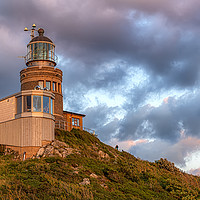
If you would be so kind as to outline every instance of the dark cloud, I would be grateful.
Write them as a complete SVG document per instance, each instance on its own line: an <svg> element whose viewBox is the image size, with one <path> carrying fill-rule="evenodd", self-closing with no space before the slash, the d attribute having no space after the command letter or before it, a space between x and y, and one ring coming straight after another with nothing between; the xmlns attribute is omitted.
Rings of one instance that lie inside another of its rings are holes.
<svg viewBox="0 0 200 200"><path fill-rule="evenodd" d="M119 138L123 140L129 139L146 138L157 138L170 141L177 142L177 140L181 138L181 132L183 131L187 136L191 136L200 137L200 127L199 123L200 117L200 107L198 103L200 100L200 94L189 93L177 99L173 97L166 98L162 104L158 107L153 107L149 105L141 107L135 111L129 112L127 114L121 122L121 127L119 133Z"/></svg>
<svg viewBox="0 0 200 200"><path fill-rule="evenodd" d="M85 121L85 125L87 128L89 127L94 130L100 139L106 142L107 141L109 141L114 133L117 132L118 127L118 123L119 121L115 116L117 109L117 107L109 107L105 105L101 104L100 105L93 107L88 107L85 111L87 118ZM114 119L112 118L114 115Z"/></svg>
<svg viewBox="0 0 200 200"><path fill-rule="evenodd" d="M65 109L75 112L82 112L86 114L85 123L89 128L96 130L101 139L108 142L117 132L119 140L146 138L152 138L174 144L178 143L181 139L180 133L183 128L187 136L200 137L199 132L200 109L198 103L200 99L198 94L200 73L199 61L200 47L199 36L200 30L198 25L200 20L199 10L200 4L198 0L185 1L171 0L167 1L157 0L104 0L98 1L88 0L84 1L76 0L47 0L31 1L22 0L16 1L0 1L0 61L0 98L18 91L20 87L19 78L19 71L25 66L23 59L20 60L17 56L25 55L27 44L30 38L28 32L23 32L24 26L30 26L34 23L45 29L45 35L49 37L54 41L59 59L58 67L62 69L64 73L63 85ZM168 101L156 107L151 106L152 97L170 92L172 96L180 92L184 94L181 98L177 97L170 97ZM123 102L119 99L119 105L105 105L98 96L99 92L112 100L120 96L124 98ZM90 104L87 94L96 95L96 105ZM118 116L121 111L123 113L120 119ZM137 72L139 68L143 75ZM182 159L186 154L180 154ZM167 144L163 151L167 150ZM182 163L176 158L177 162Z"/></svg>

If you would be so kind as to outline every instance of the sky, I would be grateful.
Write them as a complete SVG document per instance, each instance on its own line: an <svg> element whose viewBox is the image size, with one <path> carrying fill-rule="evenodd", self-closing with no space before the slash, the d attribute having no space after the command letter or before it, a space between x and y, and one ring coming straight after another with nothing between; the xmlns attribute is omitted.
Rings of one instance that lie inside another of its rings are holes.
<svg viewBox="0 0 200 200"><path fill-rule="evenodd" d="M20 90L19 74L20 70L26 67L24 60L17 57L26 55L26 46L30 40L30 33L23 31L25 27L31 28L34 22L38 28L44 28L46 36L50 38L55 44L58 61L57 67L63 71L63 84L64 110L86 114L84 126L94 130L100 140L114 147L118 144L120 150L124 150L144 160L155 161L161 158L166 158L185 171L196 175L200 174L200 124L200 12L200 0L194 0L106 0L28 0L10 0L6 1L0 0L0 99Z"/></svg>

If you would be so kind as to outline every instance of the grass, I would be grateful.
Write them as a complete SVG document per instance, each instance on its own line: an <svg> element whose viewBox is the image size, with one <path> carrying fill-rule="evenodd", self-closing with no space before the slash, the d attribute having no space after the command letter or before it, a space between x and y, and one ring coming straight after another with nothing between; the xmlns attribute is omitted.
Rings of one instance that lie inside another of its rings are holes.
<svg viewBox="0 0 200 200"><path fill-rule="evenodd" d="M167 200L180 199L196 199L200 198L200 177L189 175L180 171L171 163L164 159L161 159L155 163L143 161L126 152L121 152L103 143L96 137L87 132L74 129L70 132L56 130L56 138L67 143L70 147L78 150L80 154L73 154L69 155L65 158L55 157L49 157L38 159L32 159L24 161L14 160L13 156L8 156L0 155L0 199L51 199L93 200L104 199L113 199L117 200L132 199L163 199ZM84 178L90 178L90 185L80 185ZM106 157L100 156L100 151L109 156ZM96 177L91 177L90 174L96 174Z"/></svg>

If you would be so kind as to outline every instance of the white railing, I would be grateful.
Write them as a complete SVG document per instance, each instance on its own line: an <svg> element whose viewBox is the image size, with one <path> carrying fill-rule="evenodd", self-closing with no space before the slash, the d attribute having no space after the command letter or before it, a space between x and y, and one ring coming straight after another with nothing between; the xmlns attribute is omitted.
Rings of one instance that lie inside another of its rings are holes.
<svg viewBox="0 0 200 200"><path fill-rule="evenodd" d="M87 128L82 126L74 125L72 123L60 120L56 120L55 123L55 128L58 129L69 131L71 131L72 128L75 128L83 130L88 132L93 135L98 136L95 134L95 130Z"/></svg>

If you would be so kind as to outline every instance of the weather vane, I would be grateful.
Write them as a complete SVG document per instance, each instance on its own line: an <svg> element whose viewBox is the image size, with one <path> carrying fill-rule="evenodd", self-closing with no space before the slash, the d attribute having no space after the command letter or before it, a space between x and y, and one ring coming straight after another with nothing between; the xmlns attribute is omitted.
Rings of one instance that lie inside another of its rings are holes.
<svg viewBox="0 0 200 200"><path fill-rule="evenodd" d="M25 27L24 31L31 31L31 36L30 34L32 40L34 37L34 31L39 31L36 29L36 25L34 23L32 26L32 29L27 29L29 28Z"/></svg>
<svg viewBox="0 0 200 200"><path fill-rule="evenodd" d="M34 37L34 31L38 31L36 28L36 24L33 24L32 27L32 29L27 29L29 28L25 27L24 31L31 31L31 36L30 34L31 37L31 41ZM26 62L26 56L18 56L18 58L24 58L25 64Z"/></svg>

